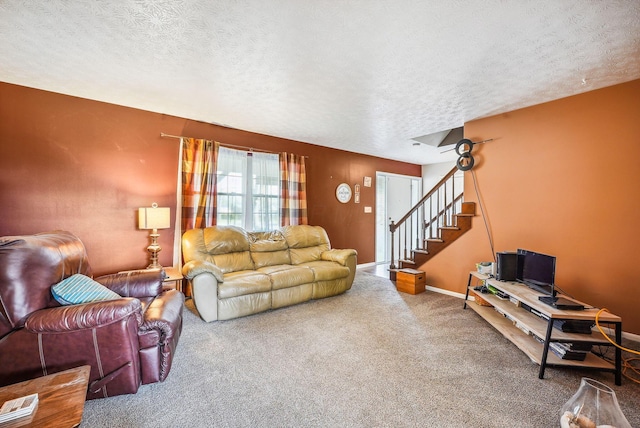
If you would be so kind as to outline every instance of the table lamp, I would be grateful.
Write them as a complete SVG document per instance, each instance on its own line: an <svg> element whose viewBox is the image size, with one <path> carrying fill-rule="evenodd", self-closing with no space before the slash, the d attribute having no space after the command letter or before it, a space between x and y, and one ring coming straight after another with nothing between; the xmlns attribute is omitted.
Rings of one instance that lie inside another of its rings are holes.
<svg viewBox="0 0 640 428"><path fill-rule="evenodd" d="M158 229L166 229L170 227L170 208L166 207L158 207L157 203L154 202L151 207L145 207L139 208L139 229L148 229L152 231L150 234L151 242L147 249L151 256L151 263L146 269L159 269L163 267L158 262L158 254L161 250L161 248L157 241L159 236Z"/></svg>

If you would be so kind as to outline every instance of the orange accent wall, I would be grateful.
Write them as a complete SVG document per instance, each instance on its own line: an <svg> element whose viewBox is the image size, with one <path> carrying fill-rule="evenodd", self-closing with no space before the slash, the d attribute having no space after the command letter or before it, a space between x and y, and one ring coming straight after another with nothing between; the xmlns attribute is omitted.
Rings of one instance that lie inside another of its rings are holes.
<svg viewBox="0 0 640 428"><path fill-rule="evenodd" d="M358 252L358 263L374 262L375 213L364 214L364 206L375 207L375 171L421 176L421 166L383 159L250 132L231 129L186 119L63 95L0 82L0 236L28 234L58 229L70 230L84 241L95 274L145 267L148 263L148 231L137 230L137 208L155 203L171 208L172 223L175 218L179 139L160 138L160 133L210 139L226 143L279 152L284 151L308 156L307 162L309 223L325 227L334 248L355 248ZM361 203L340 204L335 197L335 189L340 182L361 185ZM172 264L173 231L160 231L160 263L168 267ZM362 187L363 176L372 176L373 188Z"/></svg>
<svg viewBox="0 0 640 428"><path fill-rule="evenodd" d="M475 146L472 152L477 163L472 172L465 173L465 201L478 201L474 188L474 175L496 252L523 248L557 256L556 283L574 297L622 316L624 331L640 334L640 276L638 271L640 234L640 165L640 79L630 82L471 122L465 124L465 137L475 141L493 138L492 142ZM468 274L478 261L492 261L492 254L481 210L477 205L472 230L454 243L425 266L428 284L464 294Z"/></svg>

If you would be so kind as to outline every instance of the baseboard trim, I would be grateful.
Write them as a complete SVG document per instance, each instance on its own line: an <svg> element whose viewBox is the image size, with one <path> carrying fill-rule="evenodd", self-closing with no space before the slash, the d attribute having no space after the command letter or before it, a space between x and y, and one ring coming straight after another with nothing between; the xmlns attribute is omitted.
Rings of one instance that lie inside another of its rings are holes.
<svg viewBox="0 0 640 428"><path fill-rule="evenodd" d="M465 298L465 294L460 293L447 290L431 286L424 287L428 290L447 295L463 299Z"/></svg>
<svg viewBox="0 0 640 428"><path fill-rule="evenodd" d="M356 266L356 269L366 268L370 267L374 267L374 266L378 265L378 263L372 262L368 263L358 264Z"/></svg>
<svg viewBox="0 0 640 428"><path fill-rule="evenodd" d="M622 337L629 340L640 343L640 335L622 331Z"/></svg>

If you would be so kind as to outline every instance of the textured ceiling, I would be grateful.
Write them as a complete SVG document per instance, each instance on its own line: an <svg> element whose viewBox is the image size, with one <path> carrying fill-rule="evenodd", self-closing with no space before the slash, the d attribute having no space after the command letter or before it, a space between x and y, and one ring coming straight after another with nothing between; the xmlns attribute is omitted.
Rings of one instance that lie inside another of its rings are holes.
<svg viewBox="0 0 640 428"><path fill-rule="evenodd" d="M238 0L58 0L36 1L0 0L0 81L153 111L311 143L420 164L452 160L455 154L424 143L414 147L412 138L433 134L435 139L471 120L640 78L640 0Z"/></svg>

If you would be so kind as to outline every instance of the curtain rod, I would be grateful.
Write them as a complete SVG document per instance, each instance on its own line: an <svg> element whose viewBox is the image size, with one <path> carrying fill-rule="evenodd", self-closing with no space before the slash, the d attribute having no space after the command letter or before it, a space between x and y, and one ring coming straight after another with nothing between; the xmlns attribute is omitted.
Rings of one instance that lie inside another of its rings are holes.
<svg viewBox="0 0 640 428"><path fill-rule="evenodd" d="M258 149L246 146L235 145L223 143L219 143L221 147L236 148L243 149L247 150L251 152L260 152L274 154L278 154L280 153L266 150ZM185 138L190 138L192 137L179 136L162 133L161 131L160 136L163 137L180 139ZM304 158L308 158L308 156L304 156Z"/></svg>

